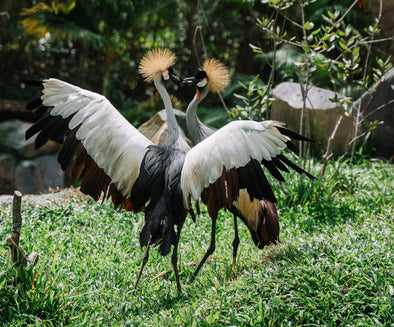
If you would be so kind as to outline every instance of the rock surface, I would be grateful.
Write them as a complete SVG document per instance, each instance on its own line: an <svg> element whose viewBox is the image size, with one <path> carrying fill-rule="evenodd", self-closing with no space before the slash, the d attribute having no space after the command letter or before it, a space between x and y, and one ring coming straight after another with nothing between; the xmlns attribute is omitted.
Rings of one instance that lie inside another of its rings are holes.
<svg viewBox="0 0 394 327"><path fill-rule="evenodd" d="M64 174L57 161L57 153L54 154L41 156L34 159L22 161L15 169L15 188L25 194L36 194L48 191L49 188L65 188L64 178Z"/></svg>
<svg viewBox="0 0 394 327"><path fill-rule="evenodd" d="M394 26L393 22L394 10L394 1L386 0L370 0L370 4L372 9L372 11L375 17L379 17L380 13L380 6L382 5L381 17L380 24L382 27L385 34L383 35L386 37L394 37ZM385 41L387 42L383 42L378 46L383 49L387 52L387 53L391 55L391 61L394 65L394 42L389 40Z"/></svg>
<svg viewBox="0 0 394 327"><path fill-rule="evenodd" d="M26 159L35 158L40 156L57 152L60 148L60 145L50 141L41 148L36 150L34 146L36 135L29 140L25 140L25 131L33 124L15 120L0 123L0 153L12 153L17 157L22 159Z"/></svg>
<svg viewBox="0 0 394 327"><path fill-rule="evenodd" d="M35 137L27 141L25 139L25 132L32 124L19 121L7 121L0 124L0 194L12 194L14 190L18 190L25 194L46 192L50 188L62 188L65 186L64 179L64 174L61 170L57 161L57 153L60 147L53 142L49 142L44 146L38 150L34 150L34 143Z"/></svg>
<svg viewBox="0 0 394 327"><path fill-rule="evenodd" d="M360 110L362 117L370 121L380 121L384 124L380 124L373 130L370 138L368 144L372 149L374 154L380 157L388 158L392 160L394 157L394 68L391 68L389 72L387 73L383 82L376 86L374 91L365 92L355 103L355 107L361 105Z"/></svg>
<svg viewBox="0 0 394 327"><path fill-rule="evenodd" d="M335 93L331 91L316 87L311 87L308 92L306 105L307 115L306 125L310 132L305 135L316 141L316 143L311 144L311 152L315 155L321 156L326 150L328 138L330 137L340 116L344 114L344 110L335 103L329 100L335 97ZM301 112L303 104L301 91L299 83L283 82L273 89L273 94L275 99L272 105L272 119L282 121L286 123L288 128L294 131L298 132L299 128ZM353 124L351 118L344 116L339 126L334 140L332 144L332 152L336 155L343 154L348 148L348 144L351 139Z"/></svg>
<svg viewBox="0 0 394 327"><path fill-rule="evenodd" d="M154 143L160 145L164 143L166 139L167 135L166 111L163 109L157 113L149 120L145 123L141 125L138 129L140 132ZM182 132L187 130L186 127L186 116L184 112L174 109L175 114L178 124L181 128Z"/></svg>

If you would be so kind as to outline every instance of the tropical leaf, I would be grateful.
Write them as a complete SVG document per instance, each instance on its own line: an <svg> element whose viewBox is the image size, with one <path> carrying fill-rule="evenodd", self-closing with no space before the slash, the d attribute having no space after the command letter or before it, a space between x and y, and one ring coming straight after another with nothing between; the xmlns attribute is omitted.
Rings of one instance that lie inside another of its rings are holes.
<svg viewBox="0 0 394 327"><path fill-rule="evenodd" d="M80 1L74 1L68 6L60 3L56 5L53 1L50 6L42 2L39 3L30 8L25 8L21 11L24 18L21 22L26 32L31 35L37 35L40 37L44 37L49 33L52 38L73 39L83 39L87 41L96 41L101 39L101 37L97 32L95 25Z"/></svg>
<svg viewBox="0 0 394 327"><path fill-rule="evenodd" d="M278 49L275 58L277 71L280 75L282 79L291 79L298 80L296 65L298 62L302 62L304 53L298 48L292 45L285 45ZM329 72L327 68L327 64L328 60L324 55L314 52L311 59L314 65L314 72L312 78L316 86L324 87L328 87L331 82ZM267 60L272 61L273 59L273 51L262 54L256 55L256 58L263 61Z"/></svg>

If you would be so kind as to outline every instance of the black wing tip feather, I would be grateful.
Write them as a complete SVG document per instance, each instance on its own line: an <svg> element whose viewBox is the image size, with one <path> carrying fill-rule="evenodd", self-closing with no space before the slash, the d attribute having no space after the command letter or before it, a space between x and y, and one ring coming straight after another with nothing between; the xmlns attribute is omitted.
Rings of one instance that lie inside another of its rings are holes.
<svg viewBox="0 0 394 327"><path fill-rule="evenodd" d="M297 172L301 174L305 174L308 177L313 180L316 180L317 178L309 173L305 170L294 163L289 159L282 154L277 157L280 161L281 161L286 164Z"/></svg>
<svg viewBox="0 0 394 327"><path fill-rule="evenodd" d="M42 105L42 100L41 98L37 98L32 101L26 104L25 109L30 110L34 110L40 108Z"/></svg>
<svg viewBox="0 0 394 327"><path fill-rule="evenodd" d="M39 87L43 87L43 80L33 79L21 79L20 82L26 84L30 86Z"/></svg>
<svg viewBox="0 0 394 327"><path fill-rule="evenodd" d="M282 127L276 126L276 127L280 133L293 139L303 141L312 142L314 143L315 141L297 133L284 127Z"/></svg>
<svg viewBox="0 0 394 327"><path fill-rule="evenodd" d="M48 108L48 107L42 105L42 99L39 97L28 103L25 107L28 110L36 110L36 113L45 113ZM28 79L21 79L20 82L30 86L43 88L43 82L42 80Z"/></svg>
<svg viewBox="0 0 394 327"><path fill-rule="evenodd" d="M294 153L298 153L298 149L291 141L287 141L286 144L287 148Z"/></svg>

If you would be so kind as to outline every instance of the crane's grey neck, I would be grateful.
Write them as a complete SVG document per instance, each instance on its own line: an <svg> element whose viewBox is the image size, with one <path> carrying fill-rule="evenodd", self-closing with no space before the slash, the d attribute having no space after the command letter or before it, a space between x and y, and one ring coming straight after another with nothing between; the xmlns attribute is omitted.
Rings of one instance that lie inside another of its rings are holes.
<svg viewBox="0 0 394 327"><path fill-rule="evenodd" d="M203 99L208 95L209 91L208 87L204 87L199 89L199 91L193 99L189 104L186 113L186 123L189 134L194 145L200 142L205 138L203 134L203 129L207 127L199 120L197 114L197 110L198 106ZM197 99L198 93L199 95Z"/></svg>
<svg viewBox="0 0 394 327"><path fill-rule="evenodd" d="M165 142L165 144L170 144L174 143L179 136L179 130L175 116L174 112L173 111L172 104L168 93L161 79L155 79L154 84L162 99L163 100L166 112L168 129L167 138Z"/></svg>

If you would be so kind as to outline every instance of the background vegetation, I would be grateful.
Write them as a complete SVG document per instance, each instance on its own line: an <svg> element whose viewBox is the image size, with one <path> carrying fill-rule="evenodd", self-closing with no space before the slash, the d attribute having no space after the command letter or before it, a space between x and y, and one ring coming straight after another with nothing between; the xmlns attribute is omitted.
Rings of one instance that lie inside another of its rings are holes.
<svg viewBox="0 0 394 327"><path fill-rule="evenodd" d="M310 28L330 25L325 18L328 12L334 13L340 17L352 8L344 17L341 28L348 33L344 39L348 40L355 34L365 41L368 32L367 27L376 23L369 3L359 7L354 0L284 1L234 0L218 1L203 0L181 1L172 0L162 1L156 0L50 1L7 0L2 2L0 28L0 99L26 100L31 98L33 91L24 88L19 79L56 77L86 88L105 94L125 116L138 126L162 105L148 98L153 93L142 80L137 71L138 62L147 50L158 46L171 48L178 56L176 68L181 75L193 75L205 56L221 58L231 70L233 83L223 95L228 108L235 108L239 104L244 107L242 100L233 96L234 92L244 93L238 81L246 84L259 74L257 84L274 86L282 81L298 81L296 62L302 61L305 54L305 48L294 46L294 39L301 43L304 38L300 11L302 7ZM361 68L366 60L368 73L376 66L375 55L385 59L389 54L384 54L379 46L360 45ZM315 85L335 89L339 87L327 73L328 69L322 67L311 78ZM192 96L193 91L189 88L175 89L171 92L180 100L176 105L182 109ZM264 24L267 20L275 22L275 28L287 33L279 36L287 41L278 45L278 35L267 33L270 29ZM342 50L334 39L330 40L335 49L323 55L334 60ZM205 103L208 108L222 106L219 98L211 96ZM379 38L388 37L377 25L376 33ZM214 116L227 114L222 110L214 111ZM262 50L257 53L251 48L250 43ZM341 89L345 91L348 86L342 85Z"/></svg>

